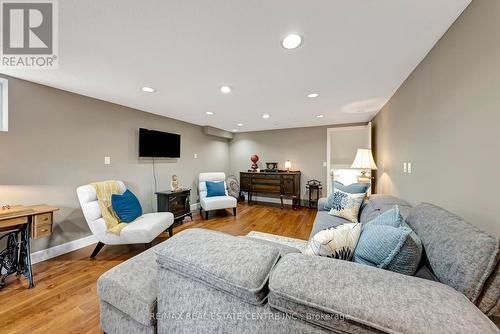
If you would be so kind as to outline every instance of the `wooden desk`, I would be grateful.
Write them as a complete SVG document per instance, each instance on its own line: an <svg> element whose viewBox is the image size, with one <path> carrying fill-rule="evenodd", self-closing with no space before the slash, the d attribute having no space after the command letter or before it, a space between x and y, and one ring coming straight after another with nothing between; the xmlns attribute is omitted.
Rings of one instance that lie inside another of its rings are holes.
<svg viewBox="0 0 500 334"><path fill-rule="evenodd" d="M7 238L7 245L5 249L0 252L0 274L0 289L5 285L5 278L13 273L22 274L29 280L29 288L33 287L33 279L30 252L30 238L36 239L52 234L53 220L53 214L58 208L46 205L34 205L32 206L14 206L6 210L0 210L0 232L6 233L0 239Z"/></svg>

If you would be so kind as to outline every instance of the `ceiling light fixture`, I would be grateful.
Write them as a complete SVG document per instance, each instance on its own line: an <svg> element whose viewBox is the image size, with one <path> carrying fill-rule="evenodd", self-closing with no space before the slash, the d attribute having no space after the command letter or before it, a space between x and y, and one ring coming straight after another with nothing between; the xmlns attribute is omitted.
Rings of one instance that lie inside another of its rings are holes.
<svg viewBox="0 0 500 334"><path fill-rule="evenodd" d="M262 118L266 119L270 118L270 115L268 114L264 114L263 113Z"/></svg>
<svg viewBox="0 0 500 334"><path fill-rule="evenodd" d="M152 93L156 91L154 88L145 86L141 88L142 90L142 91L150 93Z"/></svg>
<svg viewBox="0 0 500 334"><path fill-rule="evenodd" d="M300 35L296 34L289 34L283 39L281 45L286 49L294 49L300 46L302 42L302 38Z"/></svg>
<svg viewBox="0 0 500 334"><path fill-rule="evenodd" d="M206 115L212 116L213 114L214 116L214 112L208 111L207 110Z"/></svg>
<svg viewBox="0 0 500 334"><path fill-rule="evenodd" d="M235 132L239 131L236 129L231 130L234 132Z"/></svg>
<svg viewBox="0 0 500 334"><path fill-rule="evenodd" d="M316 118L322 118L325 116L321 114L322 115L316 115Z"/></svg>
<svg viewBox="0 0 500 334"><path fill-rule="evenodd" d="M242 127L244 125L242 123L238 123L237 125L238 127Z"/></svg>
<svg viewBox="0 0 500 334"><path fill-rule="evenodd" d="M317 93L311 93L306 96L309 98L315 98L319 96L319 94Z"/></svg>
<svg viewBox="0 0 500 334"><path fill-rule="evenodd" d="M224 94L229 94L232 90L233 89L229 86L223 85L225 86L221 86L220 89L220 91Z"/></svg>

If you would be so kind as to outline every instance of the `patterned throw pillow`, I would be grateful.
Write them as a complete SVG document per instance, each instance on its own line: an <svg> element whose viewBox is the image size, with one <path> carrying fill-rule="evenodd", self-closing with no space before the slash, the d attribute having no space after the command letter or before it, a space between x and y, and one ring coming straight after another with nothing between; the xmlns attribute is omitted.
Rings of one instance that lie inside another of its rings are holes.
<svg viewBox="0 0 500 334"><path fill-rule="evenodd" d="M322 256L345 260L350 260L354 253L355 248L361 233L362 224L348 223L336 227L332 227L321 231L314 235L308 242L308 244L302 254L314 256Z"/></svg>
<svg viewBox="0 0 500 334"><path fill-rule="evenodd" d="M352 194L335 189L333 193L331 209L328 214L339 217L344 218L354 223L358 223L358 217L359 211L364 199L365 195L364 193L360 194Z"/></svg>
<svg viewBox="0 0 500 334"><path fill-rule="evenodd" d="M372 184L368 183L354 183L349 185L345 185L338 181L333 181L332 186L333 184L333 189L337 189L351 194L357 194L366 193ZM325 203L324 208L325 210L329 211L332 207L333 200L333 196L334 192L332 192Z"/></svg>

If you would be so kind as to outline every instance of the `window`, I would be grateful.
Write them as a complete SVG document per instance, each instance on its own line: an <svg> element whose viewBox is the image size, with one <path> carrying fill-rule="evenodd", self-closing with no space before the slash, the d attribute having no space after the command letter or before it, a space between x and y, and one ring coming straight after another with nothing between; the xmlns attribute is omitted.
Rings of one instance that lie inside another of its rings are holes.
<svg viewBox="0 0 500 334"><path fill-rule="evenodd" d="M8 80L6 79L0 78L0 131L8 131Z"/></svg>

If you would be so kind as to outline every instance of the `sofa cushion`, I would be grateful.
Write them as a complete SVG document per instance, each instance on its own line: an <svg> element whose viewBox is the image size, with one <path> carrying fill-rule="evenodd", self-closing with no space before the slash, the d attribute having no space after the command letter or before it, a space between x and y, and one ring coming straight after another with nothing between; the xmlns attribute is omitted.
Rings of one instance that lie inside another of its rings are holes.
<svg viewBox="0 0 500 334"><path fill-rule="evenodd" d="M478 300L477 304L480 309L486 314L491 317L500 315L500 278L499 267L498 264L496 268L485 284L484 288Z"/></svg>
<svg viewBox="0 0 500 334"><path fill-rule="evenodd" d="M138 322L146 326L150 326L155 325L156 321L152 314L156 313L157 287L157 276L156 255L154 251L163 247L163 242L149 249L114 267L101 275L97 281L97 293L102 301L106 302Z"/></svg>
<svg viewBox="0 0 500 334"><path fill-rule="evenodd" d="M322 230L332 227L335 227L343 224L350 223L348 220L340 217L332 216L328 214L328 211L318 211L316 215L316 217L309 238L311 238L316 234Z"/></svg>
<svg viewBox="0 0 500 334"><path fill-rule="evenodd" d="M200 200L201 207L206 211L224 209L237 207L237 201L234 197L230 196L217 196L213 197L209 197L201 198Z"/></svg>
<svg viewBox="0 0 500 334"><path fill-rule="evenodd" d="M256 247L258 247L258 244L263 244L271 246L275 248L279 251L281 257L287 254L292 253L300 253L300 250L297 248L280 243L268 240L257 238L250 236L238 236L241 238L246 238L253 241L253 242L257 243ZM306 242L305 240L304 243Z"/></svg>
<svg viewBox="0 0 500 334"><path fill-rule="evenodd" d="M407 218L407 222L420 238L426 251L427 259L439 281L452 287L466 295L472 302L476 303L487 280L497 266L499 255L499 240L483 232L466 222L461 218L437 206L427 203L423 203L413 208Z"/></svg>
<svg viewBox="0 0 500 334"><path fill-rule="evenodd" d="M395 205L397 205L401 208L402 207L411 207L411 205L406 201L397 197L392 196L388 195L376 194L372 194L369 198L370 203L376 211L377 210L385 211L391 208Z"/></svg>
<svg viewBox="0 0 500 334"><path fill-rule="evenodd" d="M258 305L262 304L268 296L268 277L270 272L279 259L280 255L278 248L261 243L256 247L257 243L249 238L239 238L224 233L202 229L193 228L181 232L163 243L163 247L156 251L159 266L195 280L219 290L230 294L248 303Z"/></svg>
<svg viewBox="0 0 500 334"><path fill-rule="evenodd" d="M498 329L484 314L459 292L443 284L410 276L403 275L351 262L321 257L310 257L300 254L290 254L281 259L273 271L270 280L269 306L299 318L314 325L329 329L336 333L390 333L394 334L449 333L498 333ZM304 285L304 277L308 279Z"/></svg>
<svg viewBox="0 0 500 334"><path fill-rule="evenodd" d="M372 220L378 216L382 213L391 209L396 205L398 206L400 213L403 218L407 217L412 206L407 202L394 196L374 194L370 196L368 200L365 200L363 205L360 211L360 222L365 223Z"/></svg>

